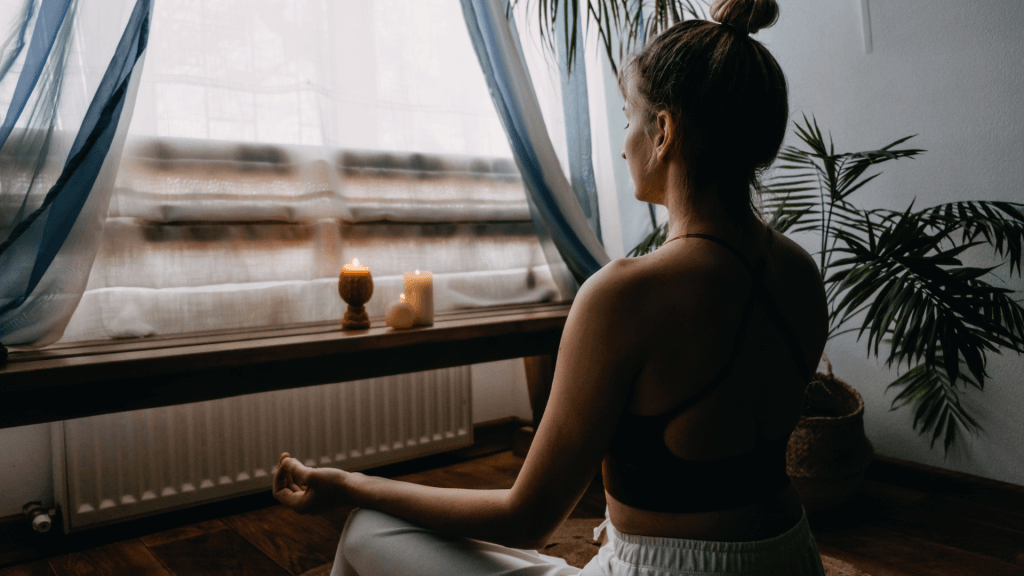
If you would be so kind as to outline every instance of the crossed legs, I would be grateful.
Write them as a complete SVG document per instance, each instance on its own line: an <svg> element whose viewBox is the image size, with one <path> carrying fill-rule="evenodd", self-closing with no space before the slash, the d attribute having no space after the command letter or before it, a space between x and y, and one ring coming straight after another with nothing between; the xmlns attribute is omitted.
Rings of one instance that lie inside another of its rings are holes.
<svg viewBox="0 0 1024 576"><path fill-rule="evenodd" d="M351 513L343 530L331 576L418 575L450 576L454 574L469 576L514 574L526 576L567 576L579 574L580 569L569 566L561 559L542 555L535 551L513 549L496 544L441 534L394 517L373 510L357 509Z"/></svg>

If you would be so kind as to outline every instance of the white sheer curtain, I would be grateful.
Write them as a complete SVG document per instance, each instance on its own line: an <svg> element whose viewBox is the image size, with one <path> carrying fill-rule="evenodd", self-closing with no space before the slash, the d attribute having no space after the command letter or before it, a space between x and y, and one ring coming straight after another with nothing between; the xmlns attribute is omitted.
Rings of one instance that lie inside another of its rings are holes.
<svg viewBox="0 0 1024 576"><path fill-rule="evenodd" d="M367 311L378 317L401 290L401 273L416 268L434 271L437 309L560 299L533 231L521 182L474 53L458 3L447 0L368 0L289 2L261 0L160 0L155 6L146 67L101 247L82 301L65 334L65 341L256 326L340 318L343 305L335 290L340 265L356 256L373 270L376 289Z"/></svg>
<svg viewBox="0 0 1024 576"><path fill-rule="evenodd" d="M155 7L150 56L131 133L138 135L365 149L511 157L506 138L495 115L457 5L448 0L367 0L286 2L278 0L162 0Z"/></svg>

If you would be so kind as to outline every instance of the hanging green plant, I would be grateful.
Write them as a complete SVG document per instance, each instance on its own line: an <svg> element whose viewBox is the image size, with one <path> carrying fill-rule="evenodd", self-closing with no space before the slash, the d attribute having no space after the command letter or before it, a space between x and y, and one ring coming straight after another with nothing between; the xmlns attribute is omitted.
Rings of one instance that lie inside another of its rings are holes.
<svg viewBox="0 0 1024 576"><path fill-rule="evenodd" d="M586 0L585 16L588 24L594 23L601 46L604 50L613 73L618 74L618 66L627 55L643 46L646 39L654 37L677 22L691 18L707 19L707 2L703 0L656 0L645 3L634 0ZM525 3L528 14L538 22L541 37L553 50L560 26L566 42L567 68L570 72L574 63L582 3L578 0L511 0L508 6L509 14L520 2Z"/></svg>

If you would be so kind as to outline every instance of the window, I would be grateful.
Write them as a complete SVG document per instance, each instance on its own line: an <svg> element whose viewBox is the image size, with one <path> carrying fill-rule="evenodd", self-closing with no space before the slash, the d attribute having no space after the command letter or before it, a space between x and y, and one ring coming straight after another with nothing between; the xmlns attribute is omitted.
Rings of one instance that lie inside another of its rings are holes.
<svg viewBox="0 0 1024 576"><path fill-rule="evenodd" d="M142 82L103 237L83 299L64 334L65 341L281 324L339 318L344 308L335 288L341 265L355 256L372 268L376 292L367 307L371 316L381 316L387 303L399 297L402 272L418 268L434 271L436 309L558 299L530 220L522 185L485 85L458 4L445 0L365 0L288 3L244 0L162 0L156 4Z"/></svg>

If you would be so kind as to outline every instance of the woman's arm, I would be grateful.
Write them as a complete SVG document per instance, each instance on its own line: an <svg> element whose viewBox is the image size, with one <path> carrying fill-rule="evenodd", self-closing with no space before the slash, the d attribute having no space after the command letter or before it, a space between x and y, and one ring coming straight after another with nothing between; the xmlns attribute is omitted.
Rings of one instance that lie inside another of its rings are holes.
<svg viewBox="0 0 1024 576"><path fill-rule="evenodd" d="M621 412L625 409L632 381L643 364L640 327L642 320L635 315L641 293L632 262L619 260L605 267L582 285L570 311L560 345L550 399L528 455L514 486L508 490L441 489L332 469L310 469L283 454L273 491L280 502L302 511L347 504L378 510L436 530L520 548L539 548L569 514L599 470Z"/></svg>

